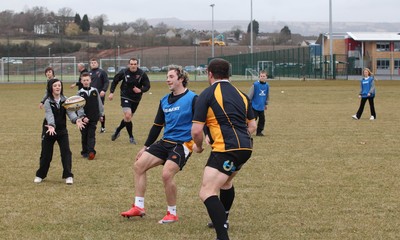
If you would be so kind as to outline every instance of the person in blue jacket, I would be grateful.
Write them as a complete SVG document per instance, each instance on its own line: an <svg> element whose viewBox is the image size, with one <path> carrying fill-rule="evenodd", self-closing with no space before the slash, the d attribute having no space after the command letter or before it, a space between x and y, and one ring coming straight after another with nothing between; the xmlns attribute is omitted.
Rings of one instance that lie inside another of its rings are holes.
<svg viewBox="0 0 400 240"><path fill-rule="evenodd" d="M370 120L375 120L376 118L376 114L374 105L375 91L375 79L372 73L369 68L364 68L363 75L365 76L360 80L361 88L359 95L360 100L361 99L359 108L356 114L351 117L356 120L357 120L361 118L364 108L366 101L368 100L370 107L371 117L370 115Z"/></svg>
<svg viewBox="0 0 400 240"><path fill-rule="evenodd" d="M249 94L248 96L251 101L252 106L256 120L258 119L257 129L256 134L256 136L264 136L263 132L265 124L265 110L267 110L267 107L269 99L269 85L267 82L268 73L264 70L261 70L259 74L259 80L255 82L254 83L250 89Z"/></svg>

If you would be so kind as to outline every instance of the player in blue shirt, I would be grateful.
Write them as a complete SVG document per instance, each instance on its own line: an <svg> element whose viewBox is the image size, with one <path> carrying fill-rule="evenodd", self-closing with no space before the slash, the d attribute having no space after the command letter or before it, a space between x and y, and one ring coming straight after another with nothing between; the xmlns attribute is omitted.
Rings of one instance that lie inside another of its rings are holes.
<svg viewBox="0 0 400 240"><path fill-rule="evenodd" d="M256 121L259 117L257 127L256 136L264 136L263 132L265 124L265 110L267 110L267 107L269 99L269 85L267 82L267 73L265 70L261 70L259 74L259 80L254 83L250 89L249 94L249 96L248 96L252 103L252 108L256 119Z"/></svg>
<svg viewBox="0 0 400 240"><path fill-rule="evenodd" d="M376 114L374 105L375 89L375 79L373 75L370 70L370 69L366 68L365 67L363 72L364 76L361 80L360 82L361 86L361 89L359 94L359 98L361 99L359 108L356 114L351 117L356 120L360 119L363 112L366 101L368 100L370 106L370 110L371 114L370 120L375 120L376 118Z"/></svg>
<svg viewBox="0 0 400 240"><path fill-rule="evenodd" d="M170 66L167 76L166 82L171 92L163 97L160 102L157 114L153 125L150 131L144 147L137 153L136 160L134 164L135 196L134 203L131 209L120 214L124 217L145 216L144 197L146 189L146 173L149 169L163 164L162 176L167 202L167 213L164 218L159 221L160 224L169 223L178 221L178 217L176 209L177 195L177 187L174 181L174 177L185 165L192 152L192 147L194 143L191 135L191 131L194 107L197 95L186 87L189 79L187 72L183 71L181 66ZM156 141L162 129L164 127L164 135L160 140Z"/></svg>

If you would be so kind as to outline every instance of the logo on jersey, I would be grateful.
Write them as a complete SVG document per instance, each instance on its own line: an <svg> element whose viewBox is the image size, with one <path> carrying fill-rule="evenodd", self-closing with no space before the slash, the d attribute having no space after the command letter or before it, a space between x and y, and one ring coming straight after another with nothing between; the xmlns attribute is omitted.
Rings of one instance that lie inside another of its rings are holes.
<svg viewBox="0 0 400 240"><path fill-rule="evenodd" d="M259 97L260 96L266 96L266 95L265 91L267 90L262 90L260 89Z"/></svg>
<svg viewBox="0 0 400 240"><path fill-rule="evenodd" d="M235 172L236 168L237 167L235 167L233 162L229 160L226 160L223 165L223 169L226 171Z"/></svg>
<svg viewBox="0 0 400 240"><path fill-rule="evenodd" d="M177 111L181 110L180 109L180 106L175 107L167 108L163 109L164 113L172 112Z"/></svg>

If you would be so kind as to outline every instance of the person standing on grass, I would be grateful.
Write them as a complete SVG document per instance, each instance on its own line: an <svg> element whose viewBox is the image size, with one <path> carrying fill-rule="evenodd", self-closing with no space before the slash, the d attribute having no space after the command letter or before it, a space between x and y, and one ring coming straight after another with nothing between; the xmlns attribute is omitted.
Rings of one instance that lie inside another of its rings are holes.
<svg viewBox="0 0 400 240"><path fill-rule="evenodd" d="M104 102L106 93L108 89L109 83L109 81L107 73L103 69L99 68L99 64L97 59L93 57L90 61L90 65L91 69L89 73L90 73L91 79L91 86L97 89L100 95L101 100L104 107ZM104 114L103 119L103 121L101 121L101 126L100 133L104 133L105 131L105 126L106 118Z"/></svg>
<svg viewBox="0 0 400 240"><path fill-rule="evenodd" d="M265 112L267 109L268 102L269 100L269 85L267 82L267 78L268 76L266 71L265 70L261 70L259 74L259 80L254 83L250 89L249 94L248 96L251 101L252 108L254 112L256 121L258 117L258 122L257 127L256 136L264 136L263 132L265 124Z"/></svg>
<svg viewBox="0 0 400 240"><path fill-rule="evenodd" d="M74 83L71 85L70 86L71 89L75 87L76 86L78 86L78 90L80 90L83 86L83 84L81 82L81 75L84 73L89 72L85 66L85 64L81 62L82 63L78 63L77 66L78 70L80 75L78 81L75 83Z"/></svg>
<svg viewBox="0 0 400 240"><path fill-rule="evenodd" d="M251 135L256 129L256 125L251 107L250 101L247 96L231 84L229 80L229 73L230 63L222 59L216 58L209 63L208 70L208 79L210 86L199 95L196 105L193 119L192 136L195 143L193 147L194 152L200 153L204 150L203 145L203 130L205 125L207 134L206 138L206 142L211 144L212 149L204 170L202 182L199 195L207 210L212 222L211 226L215 228L218 240L228 240L228 216L235 197L235 191L232 180L250 157L252 152L252 140ZM220 198L217 197L219 192Z"/></svg>
<svg viewBox="0 0 400 240"><path fill-rule="evenodd" d="M122 81L120 88L121 105L124 116L119 125L111 136L111 140L114 141L119 137L121 131L125 126L128 133L130 143L136 144L133 134L133 128L132 119L133 115L136 111L139 104L142 98L143 93L149 91L150 87L150 81L146 73L138 67L138 60L135 58L130 58L128 68L120 70L114 77L110 89L110 93L108 97L111 102L113 99L113 94L119 82Z"/></svg>
<svg viewBox="0 0 400 240"><path fill-rule="evenodd" d="M96 88L90 87L91 81L90 74L86 72L81 75L82 88L78 91L78 95L82 97L87 101L84 107L84 116L83 121L87 126L81 130L81 141L82 147L81 156L90 160L94 160L96 153L95 147L96 141L95 135L96 133L97 123L99 120L102 121L104 114L104 108L99 94Z"/></svg>
<svg viewBox="0 0 400 240"><path fill-rule="evenodd" d="M156 117L143 148L138 152L134 166L135 193L134 204L130 210L120 213L124 217L128 217L141 216L145 215L144 201L147 179L146 172L152 168L163 164L162 175L167 203L167 214L159 222L160 224L176 222L178 218L176 207L177 197L177 187L174 181L174 177L185 165L192 152L193 141L191 135L191 131L193 112L197 96L195 93L187 89L188 79L188 74L183 70L181 66L170 66L167 75L167 84L171 93L166 95L161 99ZM162 139L156 141L162 129L164 127L164 133Z"/></svg>
<svg viewBox="0 0 400 240"><path fill-rule="evenodd" d="M356 114L351 117L356 120L357 120L361 118L364 108L366 101L368 100L370 107L371 117L370 115L370 120L375 120L376 118L376 114L374 105L375 91L375 79L372 73L369 68L364 68L363 73L364 77L361 79L360 84L361 85L360 89L359 98L361 99L359 108Z"/></svg>
<svg viewBox="0 0 400 240"><path fill-rule="evenodd" d="M63 83L58 79L49 79L47 86L47 93L48 97L44 103L45 117L42 127L42 139L41 146L42 146L40 158L40 164L39 168L36 172L36 176L34 179L34 183L41 183L47 176L53 154L54 145L57 140L60 150L61 160L63 168L62 178L66 180L66 184L73 185L72 160L72 154L70 148L66 120L66 116L67 114L72 123L76 124L80 130L84 128L85 123L82 122L82 118L77 115L75 111L68 111L61 105L65 102L66 98L63 94ZM82 114L83 110L78 112Z"/></svg>
<svg viewBox="0 0 400 240"><path fill-rule="evenodd" d="M47 82L52 79L56 77L55 76L54 69L51 67L47 67L45 70L45 75L47 79ZM48 97L48 93L47 88L45 92L45 93L39 105L39 108L42 109L44 104L44 103Z"/></svg>

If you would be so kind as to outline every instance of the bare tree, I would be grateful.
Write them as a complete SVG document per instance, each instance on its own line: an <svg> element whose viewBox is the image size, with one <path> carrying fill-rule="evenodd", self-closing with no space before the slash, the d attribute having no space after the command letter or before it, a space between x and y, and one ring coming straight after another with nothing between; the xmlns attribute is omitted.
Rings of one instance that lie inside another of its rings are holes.
<svg viewBox="0 0 400 240"><path fill-rule="evenodd" d="M232 27L232 31L236 40L239 40L240 36L242 32L241 27L240 25L236 25Z"/></svg>
<svg viewBox="0 0 400 240"><path fill-rule="evenodd" d="M74 16L73 11L71 8L65 7L58 10L58 22L60 30L61 33L65 33L65 30L67 26L71 20L72 17Z"/></svg>
<svg viewBox="0 0 400 240"><path fill-rule="evenodd" d="M92 26L98 28L99 34L100 35L104 34L103 33L105 23L108 21L107 16L104 14L97 16L93 18L92 22Z"/></svg>
<svg viewBox="0 0 400 240"><path fill-rule="evenodd" d="M25 13L20 14L20 20L23 28L29 32L33 32L35 27L36 26L43 25L46 21L46 15L48 12L47 8L43 7L33 7L32 9L28 9Z"/></svg>
<svg viewBox="0 0 400 240"><path fill-rule="evenodd" d="M2 29L2 31L11 30L14 24L13 23L14 12L9 10L4 11L0 12L0 29Z"/></svg>
<svg viewBox="0 0 400 240"><path fill-rule="evenodd" d="M150 26L147 21L148 20L142 19L144 18L141 18L137 19L133 25L134 29L140 33L145 33L150 27Z"/></svg>

